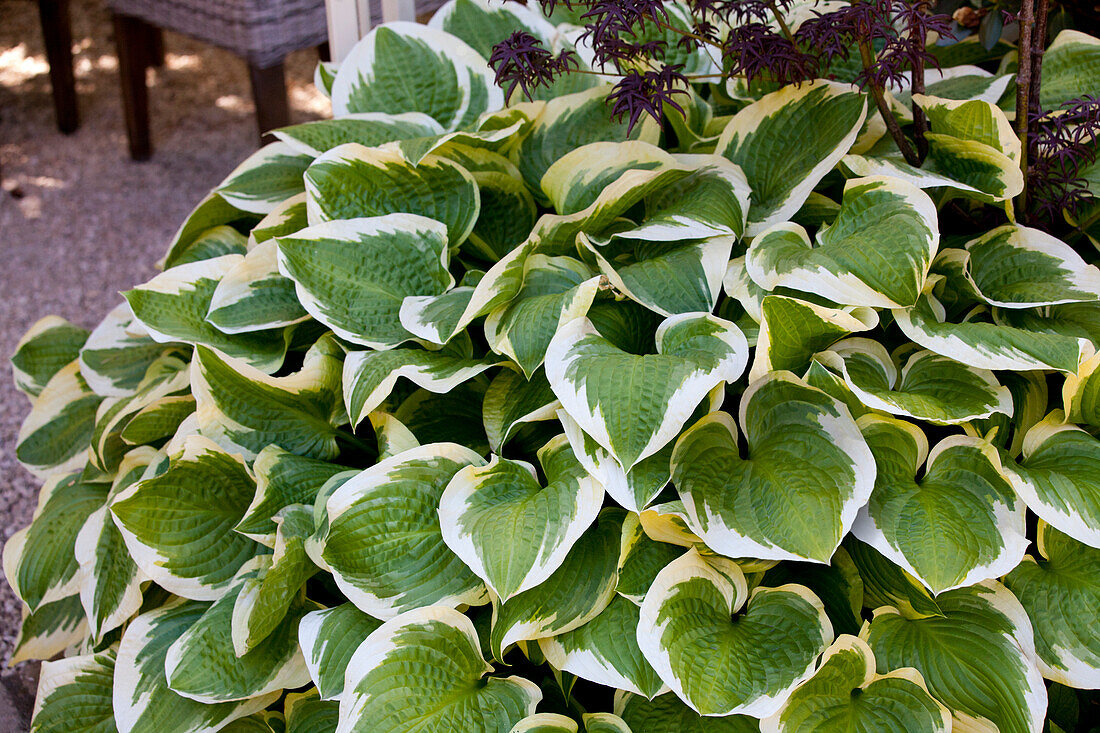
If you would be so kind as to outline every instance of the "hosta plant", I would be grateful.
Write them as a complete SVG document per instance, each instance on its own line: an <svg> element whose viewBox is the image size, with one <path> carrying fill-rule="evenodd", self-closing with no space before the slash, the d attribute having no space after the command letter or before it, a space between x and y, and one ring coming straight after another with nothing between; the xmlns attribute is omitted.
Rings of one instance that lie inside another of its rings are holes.
<svg viewBox="0 0 1100 733"><path fill-rule="evenodd" d="M33 400L15 454L43 483L34 520L4 546L4 572L26 609L13 660L43 659L33 731L149 733L423 733L781 731L1075 731L1096 714L1100 664L1100 277L1090 232L1019 211L1025 149L1014 127L1013 56L969 42L928 47L941 67L921 90L895 78L859 86L858 69L785 85L778 76L750 82L698 46L676 44L703 6L665 2L653 48L676 49L685 80L666 104L631 109L597 68L583 10L610 18L611 3L560 5L549 18L522 5L453 0L426 25L394 23L374 29L341 64L318 69L336 118L284 128L203 200L176 233L157 276L134 289L91 333L51 316L29 330L12 359L16 385ZM1064 30L1046 53L1044 110L1100 89L1100 41ZM498 80L488 61L521 28L555 73ZM845 3L758 3L791 33ZM921 124L927 151L911 161L895 142ZM748 30L728 23L705 30L720 40Z"/></svg>

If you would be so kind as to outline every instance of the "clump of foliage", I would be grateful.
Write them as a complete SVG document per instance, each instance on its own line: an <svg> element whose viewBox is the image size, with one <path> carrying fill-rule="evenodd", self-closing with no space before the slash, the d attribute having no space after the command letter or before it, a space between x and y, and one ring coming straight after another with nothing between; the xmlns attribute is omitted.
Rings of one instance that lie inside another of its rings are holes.
<svg viewBox="0 0 1100 733"><path fill-rule="evenodd" d="M12 359L17 384L33 401L16 454L44 483L34 521L4 546L4 571L27 610L13 660L61 658L43 664L33 731L344 733L806 731L1081 731L1095 718L1100 674L1100 277L1096 261L1095 99L1100 88L1100 40L1069 29L1045 49L1040 100L1021 139L1013 58L974 39L943 45L910 41L939 22L902 3L601 2L544 4L549 17L520 5L453 0L426 26L398 22L374 29L338 67L321 66L317 82L331 94L335 119L288 127L231 173L179 228L157 276L136 288L90 333L52 316L31 328ZM1035 194L1063 205L1021 201L1026 180Z"/></svg>

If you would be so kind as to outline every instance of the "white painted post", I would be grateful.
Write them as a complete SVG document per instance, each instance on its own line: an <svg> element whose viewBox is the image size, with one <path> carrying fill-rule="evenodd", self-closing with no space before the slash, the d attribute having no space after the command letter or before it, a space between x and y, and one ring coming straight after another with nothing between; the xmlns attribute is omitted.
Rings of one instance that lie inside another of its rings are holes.
<svg viewBox="0 0 1100 733"><path fill-rule="evenodd" d="M415 22L416 18L416 5L415 0L381 0L382 8L382 16L383 22L404 21Z"/></svg>
<svg viewBox="0 0 1100 733"><path fill-rule="evenodd" d="M326 0L330 51L332 60L338 63L344 59L358 40L367 34L371 27L371 18L368 0Z"/></svg>

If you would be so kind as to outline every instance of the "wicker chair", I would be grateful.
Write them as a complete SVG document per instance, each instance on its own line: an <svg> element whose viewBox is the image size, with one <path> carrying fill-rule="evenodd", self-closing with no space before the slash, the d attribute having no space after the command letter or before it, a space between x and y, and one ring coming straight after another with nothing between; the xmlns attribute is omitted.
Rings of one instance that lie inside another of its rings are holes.
<svg viewBox="0 0 1100 733"><path fill-rule="evenodd" d="M327 38L325 0L106 0L112 12L122 88L122 96L131 157L139 161L151 155L146 70L157 63L157 37L159 29L175 31L228 50L242 57L248 63L260 135L288 123L289 117L283 60L291 51L323 44Z"/></svg>

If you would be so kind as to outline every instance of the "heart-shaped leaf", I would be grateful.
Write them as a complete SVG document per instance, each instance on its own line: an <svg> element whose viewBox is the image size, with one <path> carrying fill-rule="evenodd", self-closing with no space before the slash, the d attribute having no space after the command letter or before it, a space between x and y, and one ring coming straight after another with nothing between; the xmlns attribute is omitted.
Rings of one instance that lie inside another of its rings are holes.
<svg viewBox="0 0 1100 733"><path fill-rule="evenodd" d="M748 457L743 459L738 444L738 431L731 415L721 412L712 413L686 431L677 443L672 458L673 481L682 497L691 529L711 548L730 557L746 556L767 559L807 559L826 564L871 494L875 475L874 460L846 408L830 396L809 386L788 372L774 372L752 384L742 397L739 417L748 445Z"/></svg>
<svg viewBox="0 0 1100 733"><path fill-rule="evenodd" d="M299 642L304 652L307 668L322 698L326 700L338 699L344 689L345 673L348 663L358 647L374 630L381 626L381 622L365 614L349 602L335 607L311 612L302 617L299 627Z"/></svg>
<svg viewBox="0 0 1100 733"><path fill-rule="evenodd" d="M560 566L574 544L598 515L604 496L604 488L588 474L574 456L564 435L560 435L541 448L538 456L548 485L542 486L534 468L526 463L495 457L487 466L469 465L455 474L440 499L439 520L445 542L503 602L542 583ZM513 537L506 546L498 540L505 535Z"/></svg>

